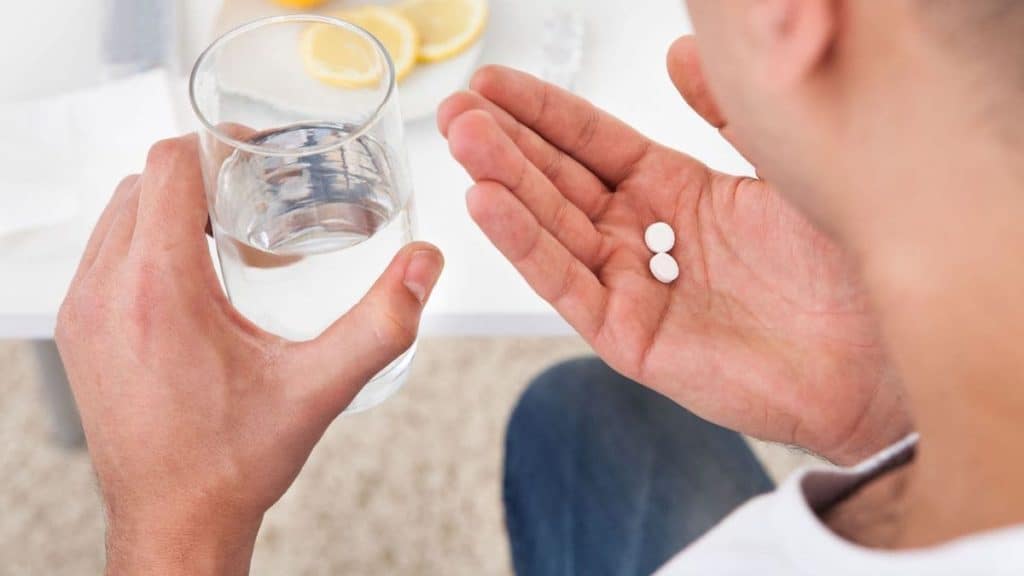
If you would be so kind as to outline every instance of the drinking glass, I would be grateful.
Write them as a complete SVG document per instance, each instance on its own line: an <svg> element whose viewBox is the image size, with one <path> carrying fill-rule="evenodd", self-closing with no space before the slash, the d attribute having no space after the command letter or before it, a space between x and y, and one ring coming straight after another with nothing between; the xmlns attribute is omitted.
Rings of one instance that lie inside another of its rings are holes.
<svg viewBox="0 0 1024 576"><path fill-rule="evenodd" d="M350 23L310 14L261 19L234 29L213 42L197 60L190 81L191 104L202 127L200 134L201 163L211 223L225 288L233 306L259 327L290 340L312 340L362 297L394 256L415 234L415 215L410 177L403 146L403 130L393 66L384 46L371 34ZM328 27L338 50L358 51L363 81L356 87L319 81L302 54L310 27ZM416 344L372 379L345 412L363 411L383 401L402 386L415 352Z"/></svg>

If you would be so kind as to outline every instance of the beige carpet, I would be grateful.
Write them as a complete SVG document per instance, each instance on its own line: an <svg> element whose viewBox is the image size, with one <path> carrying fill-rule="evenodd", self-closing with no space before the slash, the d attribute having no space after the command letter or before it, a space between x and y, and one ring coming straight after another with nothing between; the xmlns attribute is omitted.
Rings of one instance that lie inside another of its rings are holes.
<svg viewBox="0 0 1024 576"><path fill-rule="evenodd" d="M504 423L519 393L532 376L558 360L588 352L578 339L450 339L424 340L411 379L402 393L376 410L334 423L294 486L266 518L257 547L252 573L260 575L325 574L497 575L510 573L507 545L504 537L499 483ZM102 520L93 479L86 454L58 449L50 439L50 425L27 344L0 341L0 574L99 574L102 569ZM776 446L757 447L776 478L807 458Z"/></svg>

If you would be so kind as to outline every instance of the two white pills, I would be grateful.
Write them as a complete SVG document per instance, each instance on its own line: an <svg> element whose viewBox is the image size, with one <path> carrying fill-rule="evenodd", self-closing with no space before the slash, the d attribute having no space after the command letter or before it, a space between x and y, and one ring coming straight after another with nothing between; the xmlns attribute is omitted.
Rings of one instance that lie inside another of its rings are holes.
<svg viewBox="0 0 1024 576"><path fill-rule="evenodd" d="M675 233L671 226L664 222L656 222L647 228L644 235L644 239L647 246L654 254L649 263L651 273L657 280L665 284L670 284L679 277L680 271L678 264L674 258L668 253L675 245Z"/></svg>

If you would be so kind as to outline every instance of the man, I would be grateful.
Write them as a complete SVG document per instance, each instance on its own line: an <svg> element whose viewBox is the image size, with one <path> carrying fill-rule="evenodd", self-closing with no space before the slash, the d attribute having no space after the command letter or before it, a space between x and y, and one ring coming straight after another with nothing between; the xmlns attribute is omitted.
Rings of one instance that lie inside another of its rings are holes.
<svg viewBox="0 0 1024 576"><path fill-rule="evenodd" d="M545 374L525 395L510 424L505 485L513 553L521 574L635 574L663 567L664 574L1016 574L1024 571L1024 463L1014 456L1022 438L1024 342L1024 245L1020 107L1024 94L1024 3L1012 0L878 2L873 0L690 0L697 37L680 39L669 52L669 72L685 99L754 163L762 180L716 174L682 153L663 148L581 100L511 69L487 68L438 112L453 153L477 182L466 197L470 212L492 241L616 371L661 393L645 392L596 361L571 362ZM143 176L125 181L101 220L64 307L58 333L108 510L109 570L114 573L244 573L263 513L288 487L322 431L370 375L406 346L442 263L436 250L419 244L402 251L364 301L312 344L274 340L239 319L217 287L201 238L205 215L192 139L156 146ZM809 471L721 517L771 484L735 434L693 417L680 406L703 418L743 433L807 448L849 469ZM641 232L655 221L671 222L680 240L672 253L683 273L671 286L651 279ZM342 366L325 351L338 345L359 350ZM352 334L377 334L371 343Z"/></svg>

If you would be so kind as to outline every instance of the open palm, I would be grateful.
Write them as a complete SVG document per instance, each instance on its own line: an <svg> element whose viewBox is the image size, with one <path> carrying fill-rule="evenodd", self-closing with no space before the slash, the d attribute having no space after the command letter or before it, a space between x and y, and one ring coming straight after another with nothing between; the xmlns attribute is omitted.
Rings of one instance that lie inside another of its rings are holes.
<svg viewBox="0 0 1024 576"><path fill-rule="evenodd" d="M898 388L892 384L873 320L845 255L781 199L764 181L718 174L690 157L655 143L581 99L520 72L492 66L476 74L472 91L455 95L442 106L438 120L454 155L477 183L468 195L469 211L486 234L541 296L550 302L614 369L668 396L706 419L766 439L800 445L838 460L850 460L877 448L862 430L901 413ZM643 242L643 229L657 221L670 222L678 235L672 254L680 264L681 277L669 286L654 280L647 266L652 255Z"/></svg>

